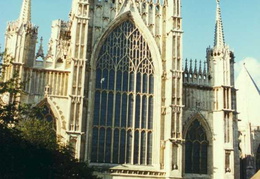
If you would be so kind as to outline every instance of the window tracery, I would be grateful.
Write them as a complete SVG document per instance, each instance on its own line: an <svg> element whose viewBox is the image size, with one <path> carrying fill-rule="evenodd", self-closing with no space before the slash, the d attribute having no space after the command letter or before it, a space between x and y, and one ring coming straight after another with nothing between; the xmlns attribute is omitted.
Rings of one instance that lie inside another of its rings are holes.
<svg viewBox="0 0 260 179"><path fill-rule="evenodd" d="M188 173L203 174L207 174L207 162L208 156L207 158L208 152L208 142L205 130L198 120L196 119L190 126L186 135L185 154L185 172Z"/></svg>
<svg viewBox="0 0 260 179"><path fill-rule="evenodd" d="M129 21L125 21L114 29L109 35L102 46L97 60L96 69L96 82L93 125L92 146L91 161L101 163L110 163L121 164L125 163L141 165L150 165L152 162L152 141L153 125L154 69L149 48L139 30Z"/></svg>

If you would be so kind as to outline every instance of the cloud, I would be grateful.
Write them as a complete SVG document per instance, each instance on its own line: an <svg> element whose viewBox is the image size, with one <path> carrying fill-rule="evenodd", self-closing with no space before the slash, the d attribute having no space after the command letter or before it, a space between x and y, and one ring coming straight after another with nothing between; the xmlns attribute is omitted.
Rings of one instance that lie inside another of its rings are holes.
<svg viewBox="0 0 260 179"><path fill-rule="evenodd" d="M236 79L241 70L244 64L245 64L246 68L254 80L258 87L260 87L260 60L254 59L256 58L248 57L243 60L236 63L235 64L235 77Z"/></svg>

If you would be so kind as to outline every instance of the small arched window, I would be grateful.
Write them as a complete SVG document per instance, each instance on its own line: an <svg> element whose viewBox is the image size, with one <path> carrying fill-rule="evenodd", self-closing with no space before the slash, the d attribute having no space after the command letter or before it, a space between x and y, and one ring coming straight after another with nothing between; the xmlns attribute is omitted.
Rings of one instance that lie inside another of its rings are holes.
<svg viewBox="0 0 260 179"><path fill-rule="evenodd" d="M207 174L207 168L208 142L205 130L198 120L196 120L198 119L194 120L190 126L186 135L185 154L185 172L187 173L202 174Z"/></svg>
<svg viewBox="0 0 260 179"><path fill-rule="evenodd" d="M40 112L38 117L41 119L43 119L47 121L52 123L53 128L56 132L56 122L55 117L51 109L48 104L44 103L46 104L44 104L40 106L41 108Z"/></svg>

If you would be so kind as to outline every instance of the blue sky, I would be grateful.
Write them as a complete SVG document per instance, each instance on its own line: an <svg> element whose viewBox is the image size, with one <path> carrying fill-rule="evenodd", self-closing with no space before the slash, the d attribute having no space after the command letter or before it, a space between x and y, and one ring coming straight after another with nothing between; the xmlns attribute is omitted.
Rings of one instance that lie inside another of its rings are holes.
<svg viewBox="0 0 260 179"><path fill-rule="evenodd" d="M260 0L252 0L248 1L244 0L221 0L222 19L224 26L225 41L235 53L237 65L243 63L245 59L252 59L247 62L252 63L249 61L254 61L255 64L250 66L255 66L260 67ZM210 45L212 46L214 39L215 13L216 9L216 0L182 0L182 6L183 28L184 33L183 38L183 58L205 60L205 49ZM32 22L38 26L39 26L39 36L43 36L45 50L50 36L51 22L52 20L59 19L67 20L71 5L71 0L32 0ZM0 14L0 43L3 50L5 28L8 21L12 21L18 18L23 0L1 0L0 5L1 9ZM257 74L252 74L253 77L258 75L260 80L260 72ZM239 70L239 66L235 69Z"/></svg>

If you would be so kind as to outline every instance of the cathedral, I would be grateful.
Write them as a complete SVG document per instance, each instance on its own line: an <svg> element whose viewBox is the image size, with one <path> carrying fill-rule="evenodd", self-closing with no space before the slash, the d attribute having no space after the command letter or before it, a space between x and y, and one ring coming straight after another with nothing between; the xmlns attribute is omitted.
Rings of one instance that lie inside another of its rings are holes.
<svg viewBox="0 0 260 179"><path fill-rule="evenodd" d="M64 141L71 144L75 150L75 157L96 168L100 177L106 179L119 179L124 178L139 179L143 178L192 179L240 179L240 162L238 122L236 104L236 90L234 86L234 54L224 40L224 34L219 0L216 4L216 17L214 45L206 49L206 62L183 60L182 50L184 46L182 40L183 35L181 9L181 0L72 0L72 6L68 21L57 20L52 22L52 31L48 47L48 52L44 53L42 45L42 39L38 40L38 28L31 23L31 0L23 0L20 16L17 20L9 23L6 30L5 51L3 62L3 77L6 82L16 74L25 82L24 93L19 100L23 102L45 107L46 118L55 122L57 135L62 136ZM41 43L36 51L37 41Z"/></svg>

